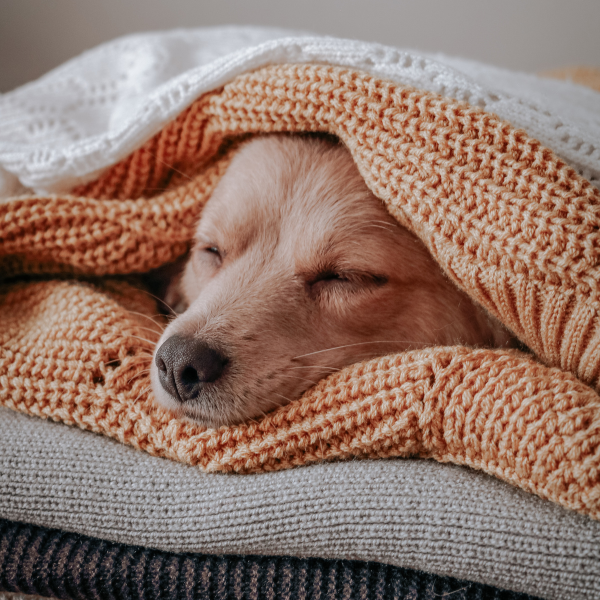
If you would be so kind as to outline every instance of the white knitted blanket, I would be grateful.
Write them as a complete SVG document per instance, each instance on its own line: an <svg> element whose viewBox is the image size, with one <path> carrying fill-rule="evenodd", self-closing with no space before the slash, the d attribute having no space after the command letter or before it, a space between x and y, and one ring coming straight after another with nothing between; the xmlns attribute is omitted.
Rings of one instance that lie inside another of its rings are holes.
<svg viewBox="0 0 600 600"><path fill-rule="evenodd" d="M370 43L304 35L288 31L248 27L204 28L132 35L104 44L70 61L40 79L0 97L0 198L29 189L42 193L63 191L95 177L101 170L123 158L158 131L201 94L221 86L240 73L275 63L312 63L348 66L384 78L467 102L494 113L538 139L595 185L600 187L600 96L598 92L567 82L555 81L521 73L515 73L471 62L392 48Z"/></svg>

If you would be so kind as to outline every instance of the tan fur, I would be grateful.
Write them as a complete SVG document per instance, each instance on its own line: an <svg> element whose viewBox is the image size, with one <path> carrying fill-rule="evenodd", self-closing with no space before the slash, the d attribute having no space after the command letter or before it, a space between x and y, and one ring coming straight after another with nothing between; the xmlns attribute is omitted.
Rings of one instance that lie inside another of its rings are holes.
<svg viewBox="0 0 600 600"><path fill-rule="evenodd" d="M160 405L210 426L240 423L296 399L322 377L346 365L380 355L433 345L504 346L510 344L511 336L447 278L422 243L388 214L384 206L368 189L346 149L325 139L303 136L268 135L249 141L237 154L203 211L191 256L177 289L187 309L168 326L157 347L174 334L194 335L229 357L223 376L205 386L197 399L181 404L160 386L154 361L152 367L153 392Z"/></svg>

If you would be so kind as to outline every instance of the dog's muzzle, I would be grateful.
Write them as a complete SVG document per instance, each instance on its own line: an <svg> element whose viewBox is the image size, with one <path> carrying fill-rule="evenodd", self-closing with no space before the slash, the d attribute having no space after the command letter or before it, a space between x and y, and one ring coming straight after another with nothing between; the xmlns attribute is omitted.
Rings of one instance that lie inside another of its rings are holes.
<svg viewBox="0 0 600 600"><path fill-rule="evenodd" d="M167 339L158 350L155 357L155 363L158 369L158 376L163 389L176 400L182 403L195 399L206 384L213 382L220 378L228 361L225 357L205 342L196 338L176 334Z"/></svg>

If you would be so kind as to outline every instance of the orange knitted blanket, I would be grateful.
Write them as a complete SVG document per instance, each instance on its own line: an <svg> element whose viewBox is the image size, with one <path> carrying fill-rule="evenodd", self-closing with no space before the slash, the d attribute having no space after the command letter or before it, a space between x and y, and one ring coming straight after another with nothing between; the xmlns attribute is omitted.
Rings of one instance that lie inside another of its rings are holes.
<svg viewBox="0 0 600 600"><path fill-rule="evenodd" d="M0 403L19 411L65 422L111 436L148 452L197 465L208 471L252 471L281 469L325 459L360 457L420 456L472 466L568 507L600 519L600 377L599 258L600 192L528 134L473 106L341 68L303 65L270 67L238 77L223 88L205 95L137 151L96 179L64 196L14 198L0 205L0 268L5 282L0 290ZM533 350L531 355L510 351L439 347L389 356L354 365L322 381L301 399L270 414L258 422L212 430L174 419L152 403L147 370L159 327L154 300L118 276L151 270L184 254L203 205L227 165L237 136L274 131L327 131L340 137L350 150L366 182L400 223L419 236L448 275Z"/></svg>

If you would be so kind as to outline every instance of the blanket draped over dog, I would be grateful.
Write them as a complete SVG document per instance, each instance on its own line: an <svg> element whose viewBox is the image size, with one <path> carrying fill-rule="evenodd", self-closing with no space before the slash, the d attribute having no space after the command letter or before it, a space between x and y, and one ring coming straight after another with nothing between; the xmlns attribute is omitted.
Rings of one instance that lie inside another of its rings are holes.
<svg viewBox="0 0 600 600"><path fill-rule="evenodd" d="M5 278L0 297L0 403L13 409L103 433L151 453L198 465L206 471L253 471L281 469L326 459L357 457L421 456L475 467L560 504L600 519L600 191L538 141L477 106L389 82L358 71L333 66L279 65L242 74L217 90L205 94L139 149L92 181L59 196L20 196L0 204L0 270ZM260 132L330 132L345 142L367 184L399 222L419 236L450 278L509 328L532 352L441 347L396 354L353 365L323 380L301 398L255 422L213 430L175 419L152 403L147 370L158 331L155 302L121 276L151 270L185 253L201 209L226 167L239 137Z"/></svg>

